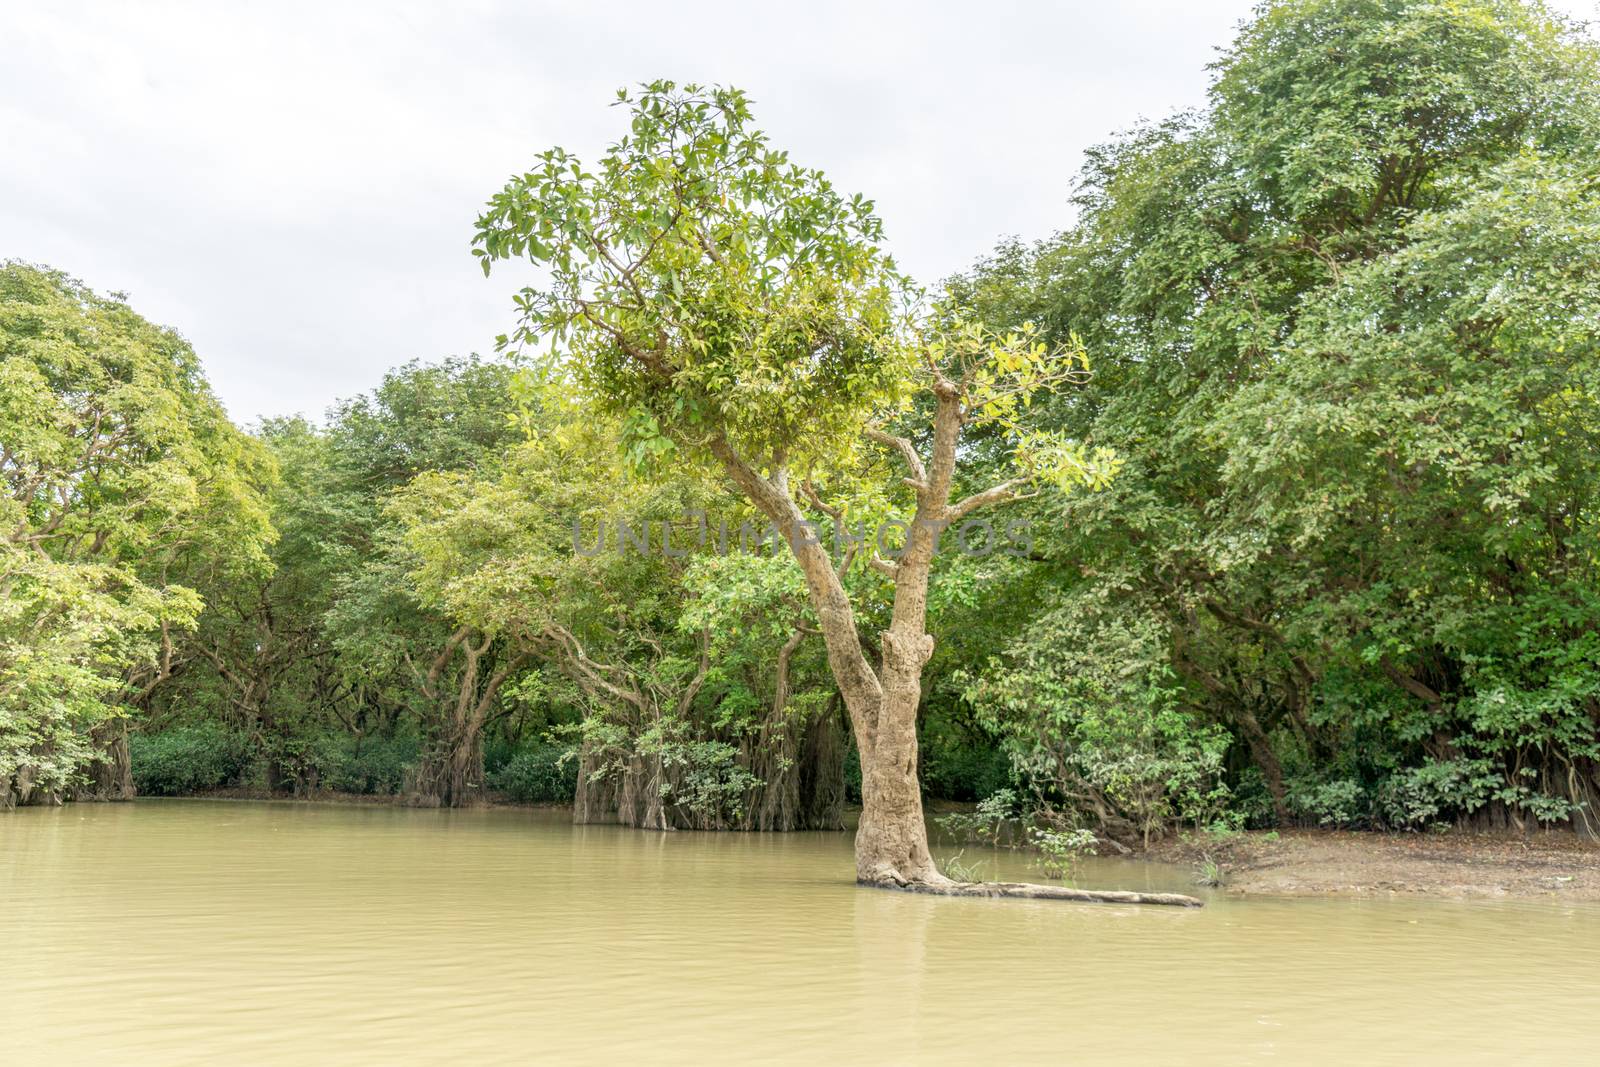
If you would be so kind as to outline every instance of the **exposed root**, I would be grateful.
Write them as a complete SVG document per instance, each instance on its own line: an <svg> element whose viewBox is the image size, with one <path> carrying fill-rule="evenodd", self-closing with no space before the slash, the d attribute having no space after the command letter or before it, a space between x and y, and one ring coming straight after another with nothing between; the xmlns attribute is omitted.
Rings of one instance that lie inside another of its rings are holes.
<svg viewBox="0 0 1600 1067"><path fill-rule="evenodd" d="M939 878L923 880L859 881L862 886L941 896L1000 898L1048 899L1087 903L1154 905L1199 908L1204 903L1195 897L1174 893L1145 893L1126 891L1083 890L1062 886L1004 882L961 882Z"/></svg>

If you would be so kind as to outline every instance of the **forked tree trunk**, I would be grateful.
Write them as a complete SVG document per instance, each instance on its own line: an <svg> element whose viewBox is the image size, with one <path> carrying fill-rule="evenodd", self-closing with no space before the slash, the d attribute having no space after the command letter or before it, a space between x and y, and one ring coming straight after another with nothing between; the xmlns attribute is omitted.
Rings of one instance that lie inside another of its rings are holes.
<svg viewBox="0 0 1600 1067"><path fill-rule="evenodd" d="M414 803L424 806L462 807L475 802L481 794L483 782L482 730L489 711L505 679L525 660L524 656L512 656L480 682L480 667L495 638L485 632L477 644L471 643L469 628L458 629L434 661L422 685L424 695L434 702L446 702L439 684L446 668L458 649L464 658L454 694L448 697L448 711L428 754L420 761L412 789Z"/></svg>
<svg viewBox="0 0 1600 1067"><path fill-rule="evenodd" d="M863 808L855 840L857 882L875 886L937 890L956 885L938 871L929 849L917 771L916 715L921 695L921 672L933 651L933 638L925 631L927 583L938 538L950 518L947 504L960 423L960 399L953 393L940 397L932 470L924 468L909 441L896 444L911 466L919 504L898 562L874 559L874 565L894 579L895 591L890 627L882 634L882 653L878 671L868 663L843 578L854 558L848 555L836 565L809 530L804 516L790 494L786 469L778 462L767 477L757 473L721 439L712 441L712 450L755 504L787 533L790 546L802 570L828 652L829 663L851 721L861 759Z"/></svg>
<svg viewBox="0 0 1600 1067"><path fill-rule="evenodd" d="M958 444L965 414L962 388L936 372L933 441L927 464L911 441L869 427L867 436L899 453L911 475L904 480L916 493L916 510L897 561L871 557L870 564L895 582L891 621L881 638L881 655L877 669L869 663L843 580L854 559L854 549L836 563L822 546L791 493L785 455L775 454L762 474L719 435L707 442L711 451L753 504L784 531L803 574L826 644L830 668L847 709L861 757L864 803L855 843L857 882L864 885L954 895L1021 896L1084 900L1108 898L1060 887L956 882L939 872L929 850L917 770L916 712L921 699L921 673L935 646L926 630L927 592L933 557L942 531L976 509L1015 498L1020 482L1010 481L952 504L950 500ZM1199 900L1174 894L1118 894L1122 902L1199 905ZM839 521L843 513L824 504L808 482L800 487L812 504Z"/></svg>

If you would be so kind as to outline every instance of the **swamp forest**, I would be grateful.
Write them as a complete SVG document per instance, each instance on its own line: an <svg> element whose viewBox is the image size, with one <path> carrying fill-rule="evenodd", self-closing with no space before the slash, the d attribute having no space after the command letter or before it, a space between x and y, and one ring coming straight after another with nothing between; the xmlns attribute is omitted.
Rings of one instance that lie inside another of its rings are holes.
<svg viewBox="0 0 1600 1067"><path fill-rule="evenodd" d="M161 948L144 915L189 906L175 874L150 857L180 847L238 877L203 876L216 904L289 953L264 970L293 976L295 938L332 953L341 928L370 967L370 1011L417 965L406 937L469 941L502 982L485 1001L561 1061L598 1047L513 1000L518 965L505 944L555 954L542 967L577 972L552 996L674 1005L622 962L578 900L594 899L629 929L641 959L748 1012L752 1060L798 1054L724 936L815 987L818 1014L844 1020L817 1058L970 1062L988 1047L1041 1059L1051 983L1103 967L1108 989L1161 976L1163 938L1194 965L1234 975L1212 912L1242 924L1239 949L1353 989L1359 1014L1405 993L1404 952L1455 952L1534 982L1531 963L1493 937L1498 922L1528 945L1573 943L1600 933L1600 43L1538 0L1273 0L1217 52L1205 105L1112 132L1061 187L1074 221L1054 235L1005 239L947 279L912 279L890 257L872 199L837 185L764 132L760 105L738 87L649 80L592 102L610 145L596 158L531 144L523 168L459 223L463 255L504 295L504 320L478 353L421 353L323 414L235 424L178 323L161 324L59 264L0 264L0 950L49 971L138 974ZM1231 894L1253 860L1337 847L1356 864L1524 847L1556 850L1524 902L1385 912ZM1285 997L1268 970L1227 987L1257 1009L1214 1007L1177 1026L1201 1044L1077 1023L1078 1048L1095 1061L1237 1062ZM960 1026L969 1009L906 977L937 972L942 952L1010 959L1024 988L1003 1038ZM1474 1048L1540 1054L1576 1049L1593 977L1578 972ZM179 1062L103 1019L69 1021L44 984L13 1003L76 1032L71 1057L127 1050L140 1062ZM487 1031L350 1032L365 1052L506 1055ZM693 1032L657 1044L633 1017L616 1021L614 1053L648 1061L709 1055ZM429 869L425 920L396 919L382 878ZM1279 938L1317 922L1353 956L1298 963ZM561 894L523 917L492 881L527 869ZM325 972L305 970L285 1009L319 1027ZM1477 986L1434 1019L1437 1040L1473 1033ZM223 1040L238 1062L288 1061L296 1041ZM1310 1062L1353 1034L1284 1034L1289 1062ZM89 923L106 944L52 953L54 923ZM195 949L194 998L233 949ZM95 893L129 863L144 879L125 899ZM433 1010L469 1009L449 970ZM282 854L252 853L223 828L272 838ZM174 1000L173 1025L201 1033L204 1013ZM874 1028L849 1013L893 987ZM189 927L233 938L207 903Z"/></svg>

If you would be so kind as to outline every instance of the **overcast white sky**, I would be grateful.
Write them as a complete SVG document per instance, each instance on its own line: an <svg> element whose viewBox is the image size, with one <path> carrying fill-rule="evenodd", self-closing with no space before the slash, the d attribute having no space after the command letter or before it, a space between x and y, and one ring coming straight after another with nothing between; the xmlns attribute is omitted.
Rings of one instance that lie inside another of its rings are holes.
<svg viewBox="0 0 1600 1067"><path fill-rule="evenodd" d="M512 272L484 279L467 249L480 203L543 148L558 143L590 159L622 132L613 89L655 77L734 83L752 93L758 120L798 162L823 167L842 190L875 197L900 263L925 283L967 265L1003 235L1044 236L1068 222L1067 196L1084 149L1139 120L1202 101L1208 63L1252 7L1251 0L1063 0L1059 2L653 2L223 3L52 3L0 0L0 255L63 267L97 289L126 291L138 311L187 335L236 420L296 412L319 416L333 400L371 388L385 369L414 358L483 351L511 324ZM1593 18L1596 0L1565 0L1562 9Z"/></svg>

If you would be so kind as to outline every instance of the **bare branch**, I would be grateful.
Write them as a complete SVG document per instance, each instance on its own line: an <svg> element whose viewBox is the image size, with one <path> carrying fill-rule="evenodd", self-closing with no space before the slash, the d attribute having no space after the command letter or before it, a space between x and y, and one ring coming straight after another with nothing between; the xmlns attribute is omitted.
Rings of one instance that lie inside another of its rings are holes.
<svg viewBox="0 0 1600 1067"><path fill-rule="evenodd" d="M1443 703L1443 697L1440 693L1398 668L1385 656L1380 659L1380 667L1393 682L1430 706L1437 707Z"/></svg>
<svg viewBox="0 0 1600 1067"><path fill-rule="evenodd" d="M835 573L841 581L849 571L858 553L860 543L852 543L844 552Z"/></svg>
<svg viewBox="0 0 1600 1067"><path fill-rule="evenodd" d="M950 522L957 521L974 511L984 507L1033 497L1038 494L1019 492L1020 487L1028 484L1029 478L1013 478L979 493L974 494L950 506L947 515Z"/></svg>
<svg viewBox="0 0 1600 1067"><path fill-rule="evenodd" d="M927 488L928 480L927 470L911 441L906 438L890 434L874 425L868 425L864 431L866 436L875 442L898 451L911 472L911 477L908 481L914 488L923 489Z"/></svg>
<svg viewBox="0 0 1600 1067"><path fill-rule="evenodd" d="M892 580L897 580L899 573L899 565L878 555L874 554L868 561L869 567Z"/></svg>
<svg viewBox="0 0 1600 1067"><path fill-rule="evenodd" d="M821 498L812 482L808 479L803 479L800 485L802 493L812 505L832 518L836 521L842 521L843 515L843 510L826 504Z"/></svg>
<svg viewBox="0 0 1600 1067"><path fill-rule="evenodd" d="M546 636L554 640L565 652L562 661L577 682L592 694L596 689L619 701L632 705L642 713L648 713L645 698L637 692L625 689L606 678L605 674L620 673L616 667L591 660L576 637L565 628L558 625L552 625L546 629Z"/></svg>

